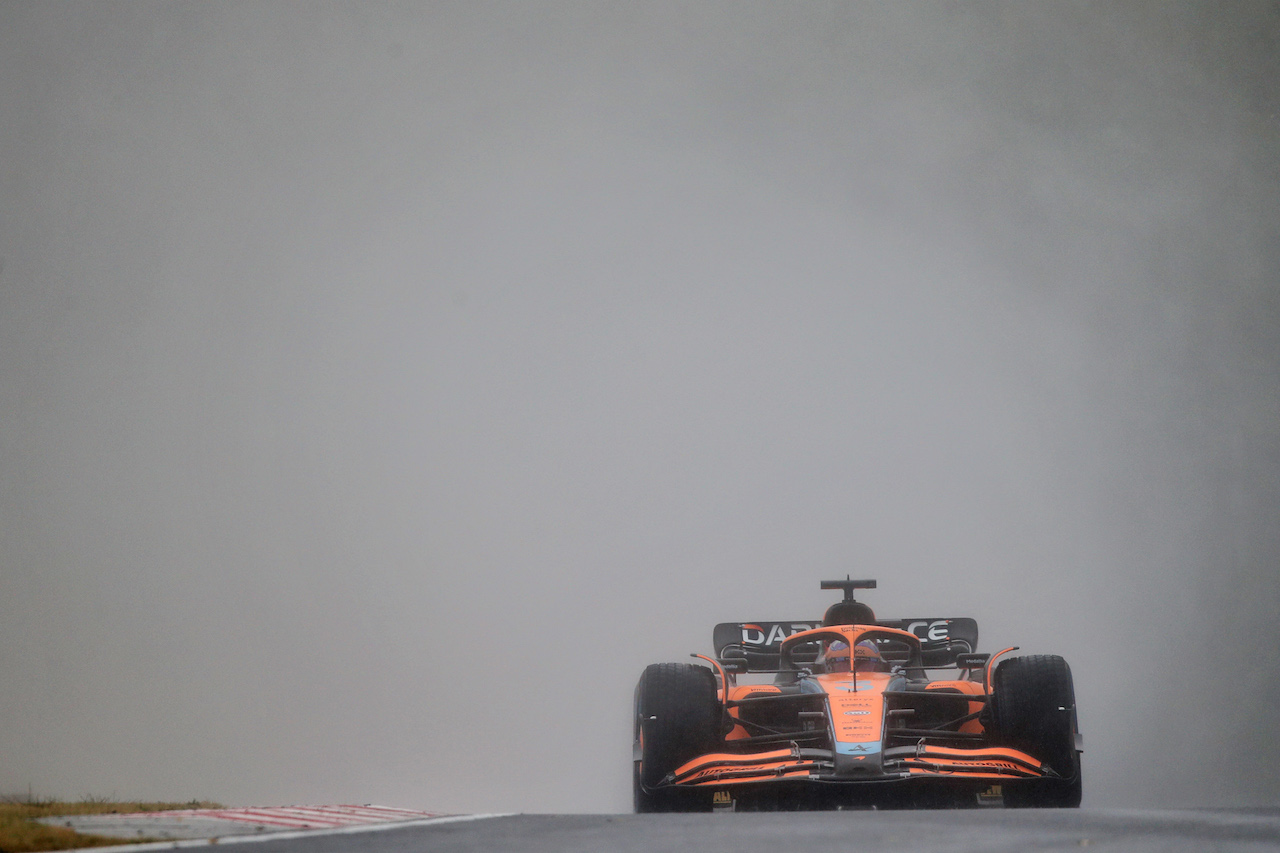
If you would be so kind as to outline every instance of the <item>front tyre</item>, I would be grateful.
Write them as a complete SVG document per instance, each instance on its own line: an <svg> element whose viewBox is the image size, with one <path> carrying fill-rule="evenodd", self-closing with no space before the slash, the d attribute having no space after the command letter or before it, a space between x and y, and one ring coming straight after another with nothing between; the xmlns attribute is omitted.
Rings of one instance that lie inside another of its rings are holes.
<svg viewBox="0 0 1280 853"><path fill-rule="evenodd" d="M992 692L993 730L1000 741L1029 754L1050 767L1060 778L1039 779L1004 786L1004 805L1011 807L1075 808L1080 805L1082 792L1080 756L1076 748L1076 709L1073 682L1069 666L1062 657L1054 655L1032 655L1004 660L995 670Z"/></svg>
<svg viewBox="0 0 1280 853"><path fill-rule="evenodd" d="M667 775L689 760L712 750L717 743L722 713L714 674L706 667L681 663L664 663L647 666L636 689L636 710L635 733L640 755L633 769L634 808L637 813L683 810L675 792L658 787Z"/></svg>

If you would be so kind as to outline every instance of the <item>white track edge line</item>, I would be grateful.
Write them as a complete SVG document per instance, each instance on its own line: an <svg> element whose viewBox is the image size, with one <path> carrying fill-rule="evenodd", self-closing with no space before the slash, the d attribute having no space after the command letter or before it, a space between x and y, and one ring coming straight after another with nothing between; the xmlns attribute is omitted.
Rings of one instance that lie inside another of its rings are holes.
<svg viewBox="0 0 1280 853"><path fill-rule="evenodd" d="M265 831L261 833L220 836L214 838L186 839L99 847L92 849L106 853L129 853L133 851L151 851L200 847L222 846L233 844L272 841L380 831L411 827L474 821L513 816L518 813L487 813L483 814L445 816L410 820L392 821L378 824L351 825L327 829L280 831Z"/></svg>

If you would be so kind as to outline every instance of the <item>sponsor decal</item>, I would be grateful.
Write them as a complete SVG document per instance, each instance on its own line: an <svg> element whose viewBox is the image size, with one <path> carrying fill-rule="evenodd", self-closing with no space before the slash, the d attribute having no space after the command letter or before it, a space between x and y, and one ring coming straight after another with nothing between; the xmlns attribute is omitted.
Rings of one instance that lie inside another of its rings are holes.
<svg viewBox="0 0 1280 853"><path fill-rule="evenodd" d="M775 773L779 768L780 764L756 764L758 765L734 766L718 766L704 769L697 772L683 780L683 784L687 784L697 780L712 777L718 777L728 772L737 773L748 773L752 772L767 773Z"/></svg>
<svg viewBox="0 0 1280 853"><path fill-rule="evenodd" d="M949 639L949 620L924 621L920 620L911 622L906 626L906 630L923 640L942 641Z"/></svg>
<svg viewBox="0 0 1280 853"><path fill-rule="evenodd" d="M975 762L971 765L977 769L1009 770L1014 771L1022 769L1017 765L1011 762L995 761Z"/></svg>
<svg viewBox="0 0 1280 853"><path fill-rule="evenodd" d="M878 741L868 741L870 742L850 743L840 742L836 743L836 751L841 754L853 756L862 755L875 754L881 752L881 743Z"/></svg>
<svg viewBox="0 0 1280 853"><path fill-rule="evenodd" d="M767 628L763 625L752 623L744 623L741 627L742 643L746 645L761 646L771 646L779 644L788 637L794 634L820 626L820 624L806 623L776 623L768 624Z"/></svg>
<svg viewBox="0 0 1280 853"><path fill-rule="evenodd" d="M1016 774L1026 769L1012 763L995 760L973 760L957 757L927 755L917 760L927 765L935 767L940 764L945 763L958 765L961 772L983 772ZM954 772L950 770L946 772Z"/></svg>
<svg viewBox="0 0 1280 853"><path fill-rule="evenodd" d="M728 805L732 803L732 798L729 792L724 790L714 792L713 797L713 805Z"/></svg>
<svg viewBox="0 0 1280 853"><path fill-rule="evenodd" d="M870 712L867 710L847 710L842 713L845 715L855 716L868 715Z"/></svg>
<svg viewBox="0 0 1280 853"><path fill-rule="evenodd" d="M851 692L867 690L871 689L872 685L871 682L860 682L855 683L854 685L844 684L840 684L834 685L836 688Z"/></svg>

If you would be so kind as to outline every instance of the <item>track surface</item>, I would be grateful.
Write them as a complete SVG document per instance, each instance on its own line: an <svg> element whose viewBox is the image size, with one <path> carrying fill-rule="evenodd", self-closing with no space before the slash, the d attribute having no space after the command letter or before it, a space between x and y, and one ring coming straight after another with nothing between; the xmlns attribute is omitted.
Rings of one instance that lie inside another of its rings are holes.
<svg viewBox="0 0 1280 853"><path fill-rule="evenodd" d="M1280 850L1280 810L1224 810L1134 811L1086 809L1078 810L1016 810L665 815L517 815L469 822L396 828L378 832L254 841L252 853L416 853L423 850L433 853L582 853L600 851L697 851L701 853L777 853L781 851L823 849L944 853L951 851L1104 850L1127 851L1249 851Z"/></svg>

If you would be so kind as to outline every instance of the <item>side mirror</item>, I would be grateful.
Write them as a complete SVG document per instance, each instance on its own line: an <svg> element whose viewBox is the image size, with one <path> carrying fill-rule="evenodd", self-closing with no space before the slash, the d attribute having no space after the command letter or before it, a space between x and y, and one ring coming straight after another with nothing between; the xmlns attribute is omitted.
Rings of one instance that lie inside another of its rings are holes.
<svg viewBox="0 0 1280 853"><path fill-rule="evenodd" d="M979 669L984 667L992 655L986 653L964 653L956 655L955 664L959 669Z"/></svg>
<svg viewBox="0 0 1280 853"><path fill-rule="evenodd" d="M815 664L822 654L822 644L818 641L806 642L792 647L790 655L792 663L799 666L807 666Z"/></svg>
<svg viewBox="0 0 1280 853"><path fill-rule="evenodd" d="M731 645L722 649L718 661L726 672L737 674L750 672L746 651L739 646Z"/></svg>

